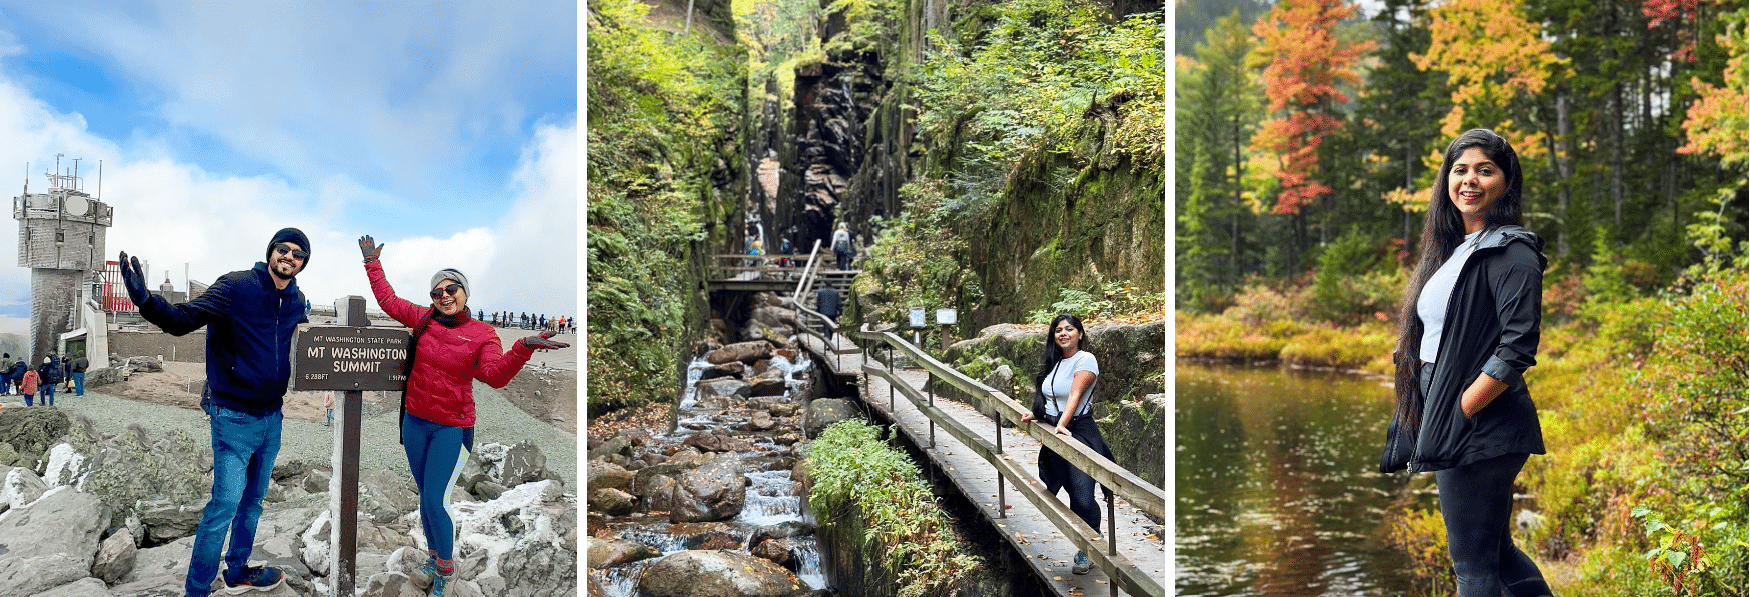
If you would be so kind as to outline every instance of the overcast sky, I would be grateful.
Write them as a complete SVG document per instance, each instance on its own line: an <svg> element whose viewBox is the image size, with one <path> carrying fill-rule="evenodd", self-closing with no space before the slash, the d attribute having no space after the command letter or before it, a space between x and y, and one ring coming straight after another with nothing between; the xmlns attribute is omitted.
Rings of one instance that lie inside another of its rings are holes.
<svg viewBox="0 0 1750 597"><path fill-rule="evenodd" d="M27 161L32 192L43 192L57 152L79 162L86 190L97 191L97 163L103 161L101 199L114 208L114 226L107 231L109 260L122 250L150 261L152 289L168 277L182 291L185 275L203 283L261 260L269 237L283 226L297 226L311 236L313 258L298 282L312 302L325 305L348 293L370 297L355 239L365 233L386 244L383 263L400 296L422 302L430 274L443 267L457 267L471 278L472 308L577 315L577 4L570 2L92 2L33 2L0 0L0 140L0 195L8 206L23 187ZM28 319L29 270L17 266L18 223L0 221L0 332L22 332Z"/></svg>

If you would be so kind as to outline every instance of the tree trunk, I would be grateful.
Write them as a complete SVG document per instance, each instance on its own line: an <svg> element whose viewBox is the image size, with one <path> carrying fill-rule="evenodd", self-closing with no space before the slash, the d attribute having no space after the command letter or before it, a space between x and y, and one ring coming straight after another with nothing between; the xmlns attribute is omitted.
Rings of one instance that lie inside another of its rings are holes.
<svg viewBox="0 0 1750 597"><path fill-rule="evenodd" d="M1568 257L1570 249L1570 225L1569 218L1572 190L1569 183L1573 173L1571 133L1571 126L1567 92L1558 92L1556 99L1557 128L1556 147L1556 162L1558 178L1558 208L1557 213L1561 233L1558 237L1557 250L1557 260L1564 260Z"/></svg>

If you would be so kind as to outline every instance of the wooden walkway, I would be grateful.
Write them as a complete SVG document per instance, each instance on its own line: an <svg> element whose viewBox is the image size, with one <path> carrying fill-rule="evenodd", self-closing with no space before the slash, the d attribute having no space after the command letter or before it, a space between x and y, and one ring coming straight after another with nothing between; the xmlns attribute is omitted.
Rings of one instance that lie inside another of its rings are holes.
<svg viewBox="0 0 1750 597"><path fill-rule="evenodd" d="M861 353L833 354L818 336L803 334L798 336L816 356L817 362L830 371L859 376L863 401L873 410L885 416L925 452L992 524L999 528L1010 545L1021 554L1044 586L1050 587L1058 595L1084 597L1131 594L1122 590L1097 566L1086 575L1074 575L1070 571L1077 548L1037 506L1011 487L1000 493L1001 475L985 458L943 429L933 429L929 418L881 377L862 373L865 360ZM1114 496L1115 503L1107 504L1104 491L1095 491L1102 510L1101 533L1107 531L1109 513L1116 513L1116 552L1150 579L1134 597L1165 594L1166 576L1164 540L1147 532L1152 522L1122 497ZM1027 473L1030 482L1042 487L1037 478L1038 441L1015 428L1003 429L999 441L996 423L969 405L940 398L933 405L987 441L1000 444L1005 459ZM928 396L923 387L930 374L923 369L893 371L902 381ZM833 349L846 350L857 348L841 334L834 336ZM1059 517L1068 513L1066 498L1060 498ZM885 369L886 364L870 359L867 366ZM1112 539L1102 536L1102 546ZM1080 518L1068 517L1079 524Z"/></svg>

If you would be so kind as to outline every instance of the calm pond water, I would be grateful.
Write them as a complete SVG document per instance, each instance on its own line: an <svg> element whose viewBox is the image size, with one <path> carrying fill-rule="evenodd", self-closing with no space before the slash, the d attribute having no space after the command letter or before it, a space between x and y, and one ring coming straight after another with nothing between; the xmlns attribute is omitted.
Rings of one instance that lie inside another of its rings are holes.
<svg viewBox="0 0 1750 597"><path fill-rule="evenodd" d="M1388 476L1377 473L1378 459L1393 406L1390 386L1381 380L1336 373L1235 366L1213 366L1180 362L1177 366L1176 541L1177 595L1195 596L1351 596L1408 594L1412 585L1407 557L1385 545L1382 515L1407 481L1402 473Z"/></svg>

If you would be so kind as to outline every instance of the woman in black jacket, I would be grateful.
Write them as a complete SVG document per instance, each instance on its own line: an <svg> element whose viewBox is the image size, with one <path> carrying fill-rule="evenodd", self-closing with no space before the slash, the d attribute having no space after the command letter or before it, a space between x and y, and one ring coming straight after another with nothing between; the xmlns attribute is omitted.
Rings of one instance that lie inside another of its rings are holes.
<svg viewBox="0 0 1750 597"><path fill-rule="evenodd" d="M1523 175L1515 153L1507 141L1491 131L1473 128L1454 140L1447 150L1432 193L1421 242L1422 256L1407 290L1400 314L1400 337L1395 351L1397 410L1389 429L1381 470L1435 471L1459 597L1542 596L1551 592L1534 562L1512 542L1510 527L1513 481L1531 454L1545 453L1538 417L1522 375L1535 362L1541 310L1542 239L1521 227Z"/></svg>

